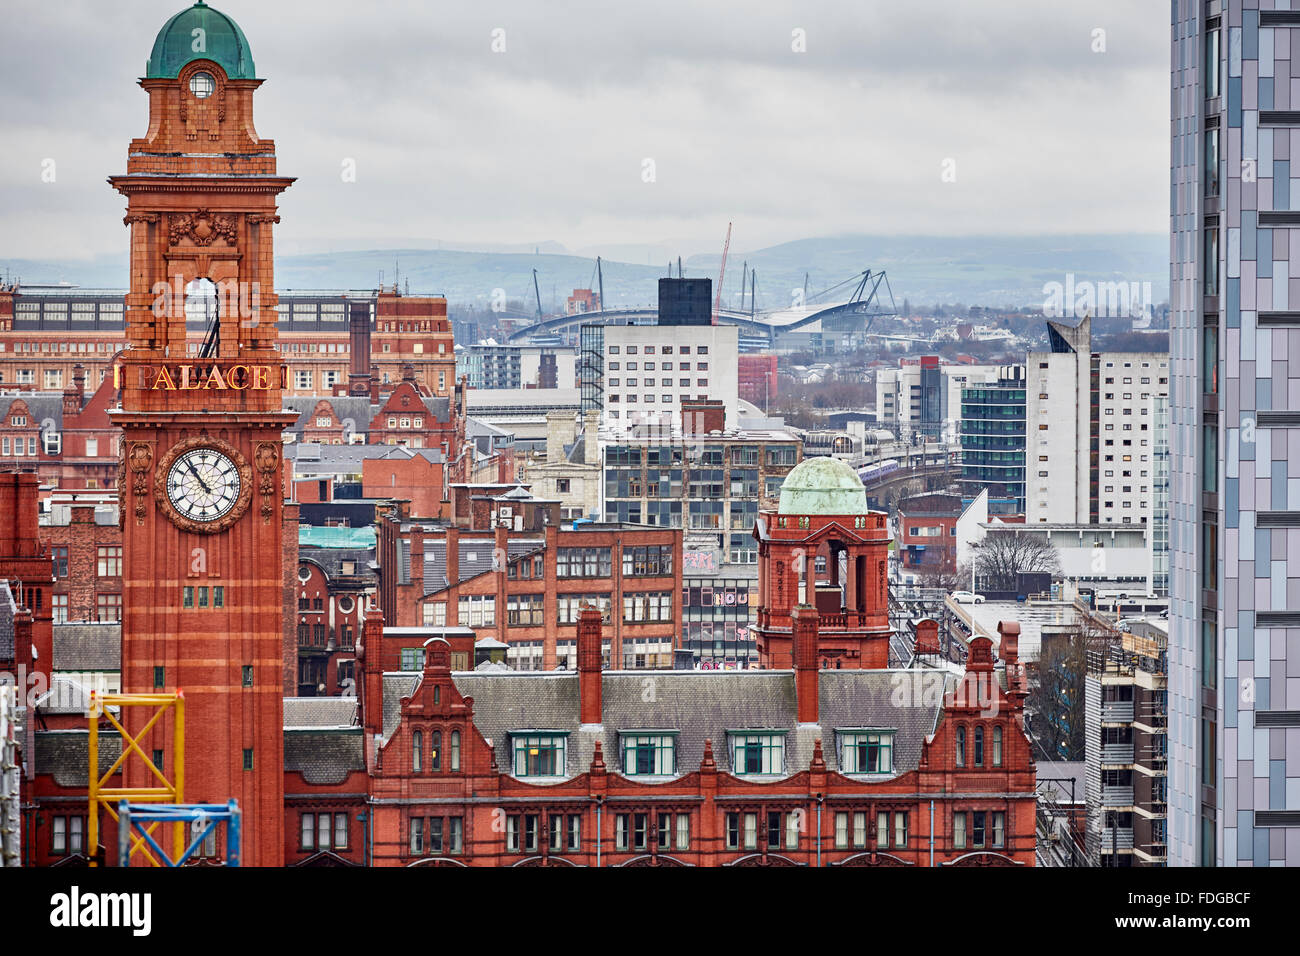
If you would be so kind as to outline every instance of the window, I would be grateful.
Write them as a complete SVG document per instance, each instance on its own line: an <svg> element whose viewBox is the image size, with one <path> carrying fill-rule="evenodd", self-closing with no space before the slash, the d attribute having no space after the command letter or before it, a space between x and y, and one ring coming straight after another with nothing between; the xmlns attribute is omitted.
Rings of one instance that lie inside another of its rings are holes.
<svg viewBox="0 0 1300 956"><path fill-rule="evenodd" d="M416 816L410 819L410 853L413 855L422 855L424 852L424 819ZM518 818L511 817L507 819L508 826L510 821Z"/></svg>
<svg viewBox="0 0 1300 956"><path fill-rule="evenodd" d="M992 822L992 846L996 848L1002 848L1005 844L1005 812L994 812L991 814Z"/></svg>
<svg viewBox="0 0 1300 956"><path fill-rule="evenodd" d="M441 731L433 731L431 735L430 766L431 771L436 772L441 770ZM437 692L439 688L435 688L435 705L437 702Z"/></svg>
<svg viewBox="0 0 1300 956"><path fill-rule="evenodd" d="M417 773L422 771L423 752L423 735L421 731L416 730L412 732L412 771Z"/></svg>
<svg viewBox="0 0 1300 956"><path fill-rule="evenodd" d="M680 813L676 815L675 828L675 848L678 850L685 850L689 849L690 841L690 815L687 813Z"/></svg>
<svg viewBox="0 0 1300 956"><path fill-rule="evenodd" d="M460 770L461 748L461 736L459 730L453 730L450 735L449 768L451 772L457 772Z"/></svg>
<svg viewBox="0 0 1300 956"><path fill-rule="evenodd" d="M894 735L892 731L865 731L861 732L841 732L841 771L847 774L856 773L893 773L892 752Z"/></svg>
<svg viewBox="0 0 1300 956"><path fill-rule="evenodd" d="M463 595L459 597L458 610L459 616L458 623L462 626L475 627L495 625L495 596L469 596Z"/></svg>
<svg viewBox="0 0 1300 956"><path fill-rule="evenodd" d="M906 848L908 844L908 813L905 811L896 811L893 816L894 822L894 848Z"/></svg>
<svg viewBox="0 0 1300 956"><path fill-rule="evenodd" d="M122 572L122 546L99 546L97 550L97 576L102 577L120 577Z"/></svg>
<svg viewBox="0 0 1300 956"><path fill-rule="evenodd" d="M528 735L512 736L514 755L513 765L515 776L523 777L534 776L564 776L566 764L566 736L561 734L532 734Z"/></svg>
<svg viewBox="0 0 1300 956"><path fill-rule="evenodd" d="M957 767L965 767L966 739L966 729L963 727L958 727L956 731L955 742L955 761Z"/></svg>
<svg viewBox="0 0 1300 956"><path fill-rule="evenodd" d="M300 849L307 850L311 850L315 848L315 814L305 813L301 815L300 836Z"/></svg>
<svg viewBox="0 0 1300 956"><path fill-rule="evenodd" d="M122 601L122 594L98 594L97 599L97 622L102 623L116 623L121 621Z"/></svg>
<svg viewBox="0 0 1300 956"><path fill-rule="evenodd" d="M997 767L1002 766L1002 754L1003 732L1001 726L994 726L992 734L992 766Z"/></svg>
<svg viewBox="0 0 1300 956"><path fill-rule="evenodd" d="M615 820L615 849L620 850L644 851L648 848L649 830L649 813L632 813L630 814L617 814Z"/></svg>
<svg viewBox="0 0 1300 956"><path fill-rule="evenodd" d="M64 546L51 547L51 555L54 566L54 577L59 578L68 576L68 547Z"/></svg>
<svg viewBox="0 0 1300 956"><path fill-rule="evenodd" d="M623 772L628 775L671 775L676 772L675 755L675 734L638 734L623 736Z"/></svg>
<svg viewBox="0 0 1300 956"><path fill-rule="evenodd" d="M732 771L736 774L780 774L784 772L784 734L762 733L760 734L736 734L732 736Z"/></svg>
<svg viewBox="0 0 1300 956"><path fill-rule="evenodd" d="M424 652L423 648L417 648L405 647L400 649L400 669L403 671L422 671L424 667Z"/></svg>
<svg viewBox="0 0 1300 956"><path fill-rule="evenodd" d="M973 765L976 767L982 767L984 763L984 731L982 727L975 727L973 735Z"/></svg>
<svg viewBox="0 0 1300 956"><path fill-rule="evenodd" d="M962 812L952 814L952 844L954 849L962 850L966 849L966 814Z"/></svg>
<svg viewBox="0 0 1300 956"><path fill-rule="evenodd" d="M252 771L254 768L254 752L252 748L244 748L242 754L242 769L245 771Z"/></svg>

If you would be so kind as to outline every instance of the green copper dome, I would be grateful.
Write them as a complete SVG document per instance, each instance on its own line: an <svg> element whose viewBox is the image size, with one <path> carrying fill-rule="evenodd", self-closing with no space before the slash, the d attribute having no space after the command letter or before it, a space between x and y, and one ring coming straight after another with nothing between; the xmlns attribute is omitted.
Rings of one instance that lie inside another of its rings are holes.
<svg viewBox="0 0 1300 956"><path fill-rule="evenodd" d="M788 473L782 485L779 498L778 515L863 515L868 513L865 489L861 480L851 467L842 460L826 457L807 458Z"/></svg>
<svg viewBox="0 0 1300 956"><path fill-rule="evenodd" d="M173 16L158 33L146 69L146 78L176 78L185 64L198 59L209 59L220 65L231 79L255 79L255 67L245 35L233 19L198 0L193 6Z"/></svg>

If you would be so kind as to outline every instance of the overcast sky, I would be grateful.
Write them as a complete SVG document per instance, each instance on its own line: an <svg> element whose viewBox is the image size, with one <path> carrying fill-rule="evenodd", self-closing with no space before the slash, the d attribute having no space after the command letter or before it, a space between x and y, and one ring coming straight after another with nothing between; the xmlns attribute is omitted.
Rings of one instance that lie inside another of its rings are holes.
<svg viewBox="0 0 1300 956"><path fill-rule="evenodd" d="M735 221L733 249L743 251L794 239L839 233L920 234L1162 232L1168 227L1168 5L1147 0L911 0L778 3L767 0L658 0L642 3L583 0L219 0L214 5L243 26L263 85L255 100L257 132L276 141L280 172L299 180L282 198L279 253L441 242L449 249L557 241L574 251L616 253L619 248L667 242L683 254L719 247L728 221ZM125 170L127 143L146 131L147 95L137 86L157 30L183 5L175 0L6 0L0 55L0 257L77 257L125 250L124 201L104 180ZM55 160L55 183L41 182L44 160ZM356 182L342 181L344 160L355 160ZM504 30L505 52L491 50L496 29ZM644 182L646 159L654 162L654 182Z"/></svg>

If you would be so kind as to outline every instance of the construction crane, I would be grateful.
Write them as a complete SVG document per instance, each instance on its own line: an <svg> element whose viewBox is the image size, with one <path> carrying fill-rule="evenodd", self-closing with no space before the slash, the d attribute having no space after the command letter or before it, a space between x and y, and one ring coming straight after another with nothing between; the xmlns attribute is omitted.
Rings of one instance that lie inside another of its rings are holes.
<svg viewBox="0 0 1300 956"><path fill-rule="evenodd" d="M729 222L722 254L720 272L716 290L715 301L712 318L712 324L717 325L719 319L724 278L732 228L733 223Z"/></svg>

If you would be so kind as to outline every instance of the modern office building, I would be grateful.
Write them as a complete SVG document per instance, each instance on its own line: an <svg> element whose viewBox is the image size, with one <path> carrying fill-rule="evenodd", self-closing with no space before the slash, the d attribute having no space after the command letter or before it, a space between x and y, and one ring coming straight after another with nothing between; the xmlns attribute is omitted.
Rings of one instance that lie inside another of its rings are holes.
<svg viewBox="0 0 1300 956"><path fill-rule="evenodd" d="M1026 477L1026 382L1024 366L1008 366L1001 369L996 381L963 388L961 395L960 441L962 452L961 486L964 499L973 499L987 488L990 513L1023 515L1025 511Z"/></svg>
<svg viewBox="0 0 1300 956"><path fill-rule="evenodd" d="M1300 513L1300 419L1294 363L1300 344L1300 234L1300 186L1292 176L1300 129L1295 78L1300 71L1300 11L1264 9L1244 0L1176 0L1172 6L1171 295L1171 529L1169 861L1170 865L1300 865L1300 761L1296 755L1300 697L1296 676L1300 614L1300 568L1292 567Z"/></svg>

